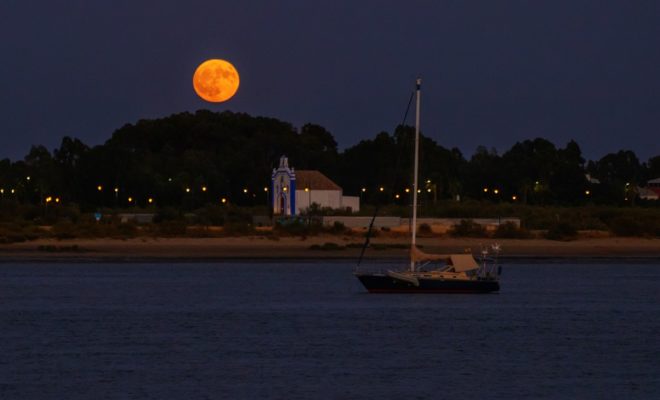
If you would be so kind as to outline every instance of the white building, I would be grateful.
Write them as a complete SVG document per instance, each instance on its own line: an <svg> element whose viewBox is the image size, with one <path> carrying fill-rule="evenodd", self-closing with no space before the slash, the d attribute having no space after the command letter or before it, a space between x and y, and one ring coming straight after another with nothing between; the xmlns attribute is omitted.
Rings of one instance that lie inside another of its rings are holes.
<svg viewBox="0 0 660 400"><path fill-rule="evenodd" d="M313 170L296 170L288 165L288 159L282 155L278 168L273 170L271 178L271 186L273 214L290 216L299 215L315 203L323 208L327 207L335 209L349 209L353 212L359 211L359 196L344 196L342 188L320 172Z"/></svg>
<svg viewBox="0 0 660 400"><path fill-rule="evenodd" d="M646 187L639 187L638 190L639 197L644 200L660 200L660 178L656 178L648 181Z"/></svg>

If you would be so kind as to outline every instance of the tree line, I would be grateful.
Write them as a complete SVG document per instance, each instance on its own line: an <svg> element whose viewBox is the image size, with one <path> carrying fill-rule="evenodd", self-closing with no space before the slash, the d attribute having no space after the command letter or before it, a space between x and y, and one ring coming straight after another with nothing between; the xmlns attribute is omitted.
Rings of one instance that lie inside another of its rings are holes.
<svg viewBox="0 0 660 400"><path fill-rule="evenodd" d="M399 125L392 133L382 132L340 152L332 134L321 126L308 123L297 130L292 124L276 119L226 111L219 113L201 110L194 113L178 113L165 118L139 121L117 129L104 144L91 147L76 138L64 137L59 147L51 151L40 145L34 145L23 160L13 162L8 159L0 160L0 193L3 200L31 204L78 204L84 211L103 207L166 206L191 209L207 204L225 202L238 205L268 205L270 174L284 153L296 169L317 169L343 187L345 195L360 195L364 203L405 203L409 202L414 128ZM468 160L457 148L447 149L422 134L420 149L420 189L423 201L431 202L446 199L469 199L551 205L577 205L589 203L614 205L635 204L636 188L651 179L660 177L660 155L643 162L632 151L624 150L606 155L599 160L586 161L578 144L572 141L559 148L546 139L538 138L517 143L503 154L480 146Z"/></svg>

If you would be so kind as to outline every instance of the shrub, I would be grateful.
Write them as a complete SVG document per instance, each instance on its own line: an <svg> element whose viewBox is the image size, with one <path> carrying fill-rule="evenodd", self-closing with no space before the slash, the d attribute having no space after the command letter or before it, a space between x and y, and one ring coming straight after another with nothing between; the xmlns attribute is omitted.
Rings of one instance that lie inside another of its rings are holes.
<svg viewBox="0 0 660 400"><path fill-rule="evenodd" d="M547 231L545 236L547 239L554 240L566 241L573 240L577 238L577 231L576 227L572 224L568 222L556 222L551 225Z"/></svg>
<svg viewBox="0 0 660 400"><path fill-rule="evenodd" d="M53 236L58 239L72 239L78 236L76 226L72 223L67 221L63 221L53 225L52 232Z"/></svg>
<svg viewBox="0 0 660 400"><path fill-rule="evenodd" d="M618 216L609 221L609 228L611 232L618 236L660 236L660 219L654 218L641 219L630 216Z"/></svg>
<svg viewBox="0 0 660 400"><path fill-rule="evenodd" d="M425 223L423 223L419 225L418 230L418 234L423 235L430 235L432 234L432 230L429 224Z"/></svg>
<svg viewBox="0 0 660 400"><path fill-rule="evenodd" d="M212 225L221 226L225 225L227 214L227 206L211 205L207 205L206 207L196 210L197 222L204 225Z"/></svg>
<svg viewBox="0 0 660 400"><path fill-rule="evenodd" d="M510 221L505 222L505 223L498 225L493 237L500 238L504 238L523 239L531 237L530 232L525 229L518 227L518 225Z"/></svg>
<svg viewBox="0 0 660 400"><path fill-rule="evenodd" d="M223 233L228 236L239 236L253 234L255 230L253 226L249 223L236 221L237 222L228 222L224 224L223 229Z"/></svg>
<svg viewBox="0 0 660 400"><path fill-rule="evenodd" d="M344 250L346 247L340 245L336 243L331 242L327 242L322 245L315 244L315 245L310 246L311 251L312 250L333 251L340 250Z"/></svg>
<svg viewBox="0 0 660 400"><path fill-rule="evenodd" d="M322 225L315 220L306 221L299 218L293 218L289 219L282 219L277 221L274 227L274 231L285 235L298 236L304 236L318 234L322 229Z"/></svg>
<svg viewBox="0 0 660 400"><path fill-rule="evenodd" d="M487 236L485 227L478 224L471 220L461 220L459 224L453 226L450 230L450 235L457 237L485 237Z"/></svg>
<svg viewBox="0 0 660 400"><path fill-rule="evenodd" d="M132 238L136 236L138 232L137 224L133 222L128 222L126 223L119 223L116 227L116 232L120 238Z"/></svg>
<svg viewBox="0 0 660 400"><path fill-rule="evenodd" d="M155 223L160 223L168 221L174 221L182 218L181 212L172 207L164 207L159 210L154 216L153 221Z"/></svg>
<svg viewBox="0 0 660 400"><path fill-rule="evenodd" d="M176 221L164 221L157 225L157 231L156 229L157 234L164 236L184 236L186 232L187 224L185 221L178 220Z"/></svg>
<svg viewBox="0 0 660 400"><path fill-rule="evenodd" d="M344 223L340 221L335 221L329 231L334 234L340 234L345 233L347 229Z"/></svg>

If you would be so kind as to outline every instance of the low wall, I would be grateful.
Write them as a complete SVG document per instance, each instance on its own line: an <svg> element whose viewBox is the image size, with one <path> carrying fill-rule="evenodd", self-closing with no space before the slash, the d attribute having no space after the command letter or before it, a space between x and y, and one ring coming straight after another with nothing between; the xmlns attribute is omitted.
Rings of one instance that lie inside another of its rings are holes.
<svg viewBox="0 0 660 400"><path fill-rule="evenodd" d="M349 228L355 228L368 227L372 217L364 216L323 216L323 225L332 225L336 222L340 222ZM470 220L489 229L494 229L501 224L510 222L520 227L520 218L503 217L501 218L475 218ZM436 226L443 227L447 229L452 226L467 218L417 218L417 225L426 224L432 227ZM390 217L377 217L374 223L374 227L379 228L383 227L392 228L403 226L409 226L410 222L410 218Z"/></svg>
<svg viewBox="0 0 660 400"><path fill-rule="evenodd" d="M151 213L120 213L116 215L120 218L120 223L135 222L139 224L143 224L152 223L154 218L155 214Z"/></svg>
<svg viewBox="0 0 660 400"><path fill-rule="evenodd" d="M371 221L372 217L364 216L323 216L323 223L325 225L332 226L335 222L339 222L350 228L368 227ZM373 226L379 228L384 227L391 228L401 226L401 218L397 217L388 217L384 216L382 217L376 217Z"/></svg>

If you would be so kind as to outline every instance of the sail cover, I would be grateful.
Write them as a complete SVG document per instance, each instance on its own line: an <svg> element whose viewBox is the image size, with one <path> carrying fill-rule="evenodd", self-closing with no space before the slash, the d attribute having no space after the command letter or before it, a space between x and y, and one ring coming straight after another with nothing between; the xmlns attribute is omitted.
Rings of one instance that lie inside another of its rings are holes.
<svg viewBox="0 0 660 400"><path fill-rule="evenodd" d="M451 264L456 272L460 272L478 269L479 267L473 256L470 254L453 254L450 256Z"/></svg>
<svg viewBox="0 0 660 400"><path fill-rule="evenodd" d="M433 254L425 253L415 246L411 248L411 258L414 262L435 261L444 261L453 267L455 272L463 272L478 269L479 267L476 261L471 254Z"/></svg>

